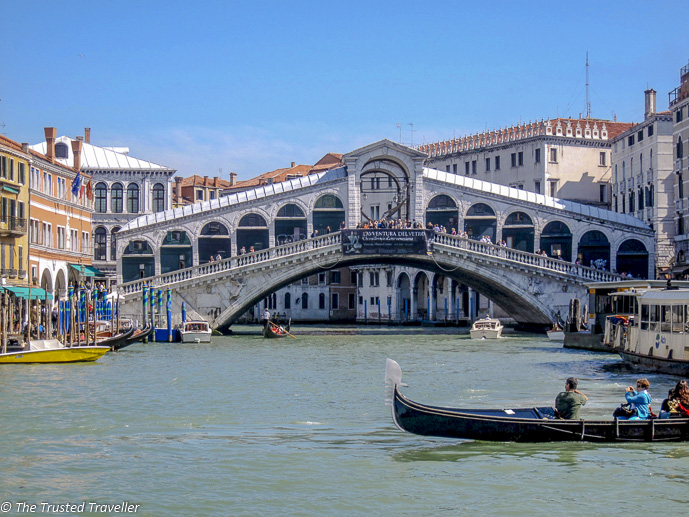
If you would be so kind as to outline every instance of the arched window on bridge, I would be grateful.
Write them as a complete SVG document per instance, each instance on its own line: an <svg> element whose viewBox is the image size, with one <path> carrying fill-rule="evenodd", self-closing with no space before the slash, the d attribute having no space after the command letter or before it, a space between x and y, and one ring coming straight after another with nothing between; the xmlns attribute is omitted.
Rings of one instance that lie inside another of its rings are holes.
<svg viewBox="0 0 689 517"><path fill-rule="evenodd" d="M237 231L237 249L240 250L243 246L248 254L252 246L255 252L269 247L269 232L266 221L261 215L254 213L250 213L243 216L240 220Z"/></svg>
<svg viewBox="0 0 689 517"><path fill-rule="evenodd" d="M610 245L607 237L601 232L597 230L592 230L585 233L579 241L578 250L578 257L582 265L610 271Z"/></svg>
<svg viewBox="0 0 689 517"><path fill-rule="evenodd" d="M426 226L430 223L434 225L444 226L449 234L453 228L461 231L459 224L459 213L457 205L450 196L442 194L432 198L428 205L426 212Z"/></svg>
<svg viewBox="0 0 689 517"><path fill-rule="evenodd" d="M295 204L288 204L283 206L279 209L275 219L275 228L276 244L279 245L300 240L307 238L307 219L302 209Z"/></svg>
<svg viewBox="0 0 689 517"><path fill-rule="evenodd" d="M313 224L314 230L317 230L319 235L327 233L328 226L333 231L338 231L342 222L345 221L345 210L342 202L337 196L330 194L326 194L317 199L314 206L313 219Z"/></svg>
<svg viewBox="0 0 689 517"><path fill-rule="evenodd" d="M192 255L192 248L190 240L185 231L179 230L172 230L167 232L166 236L161 246L160 252L161 274L182 269L188 268L193 266Z"/></svg>
<svg viewBox="0 0 689 517"><path fill-rule="evenodd" d="M616 266L618 273L632 274L634 278L640 278L644 279L648 277L649 254L644 244L640 241L636 239L626 239L620 246L617 251Z"/></svg>
<svg viewBox="0 0 689 517"><path fill-rule="evenodd" d="M219 254L222 260L231 256L231 240L228 229L225 225L219 222L213 221L203 226L198 239L199 264L203 264L209 262L212 256L215 260Z"/></svg>
<svg viewBox="0 0 689 517"><path fill-rule="evenodd" d="M100 226L95 229L93 241L94 241L94 260L106 260L107 254L107 232L106 228Z"/></svg>
<svg viewBox="0 0 689 517"><path fill-rule="evenodd" d="M561 258L566 261L572 261L572 234L568 226L564 223L560 221L551 221L546 225L541 233L540 240L540 244L539 248L545 251L550 257Z"/></svg>
<svg viewBox="0 0 689 517"><path fill-rule="evenodd" d="M469 238L479 240L484 236L489 236L492 243L496 243L496 233L497 219L494 210L486 204L482 203L473 204L468 210L464 222L464 229L467 233Z"/></svg>
<svg viewBox="0 0 689 517"><path fill-rule="evenodd" d="M508 215L502 229L502 238L506 243L507 247L522 251L534 253L534 225L530 216L523 212L517 211Z"/></svg>
<svg viewBox="0 0 689 517"><path fill-rule="evenodd" d="M141 240L131 240L124 251L122 259L122 276L123 282L128 282L143 278L154 276L155 270L155 260L152 248L147 241Z"/></svg>

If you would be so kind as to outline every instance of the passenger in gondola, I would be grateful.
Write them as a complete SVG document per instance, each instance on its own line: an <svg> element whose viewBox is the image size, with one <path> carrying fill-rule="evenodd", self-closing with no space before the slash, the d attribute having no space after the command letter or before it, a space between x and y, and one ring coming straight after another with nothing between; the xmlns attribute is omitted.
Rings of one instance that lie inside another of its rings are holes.
<svg viewBox="0 0 689 517"><path fill-rule="evenodd" d="M648 380L644 378L638 379L636 385L637 389L631 386L627 387L625 395L626 400L630 405L630 409L636 410L636 414L628 417L623 416L619 416L618 419L623 420L633 420L648 419L650 416L650 406L652 399L648 391L650 384Z"/></svg>
<svg viewBox="0 0 689 517"><path fill-rule="evenodd" d="M566 380L565 391L558 394L555 403L557 415L561 418L571 420L576 420L580 419L579 414L580 407L586 404L588 397L579 391L577 389L578 381L575 377L571 377Z"/></svg>
<svg viewBox="0 0 689 517"><path fill-rule="evenodd" d="M672 415L683 417L689 417L689 385L686 380L680 380L673 389L669 390L668 396L669 397L662 402L660 416L662 418L668 418Z"/></svg>

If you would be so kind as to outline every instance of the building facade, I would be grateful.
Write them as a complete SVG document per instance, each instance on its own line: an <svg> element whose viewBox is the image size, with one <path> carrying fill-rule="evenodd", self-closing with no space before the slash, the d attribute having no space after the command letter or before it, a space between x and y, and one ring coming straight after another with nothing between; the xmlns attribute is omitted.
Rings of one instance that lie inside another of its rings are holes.
<svg viewBox="0 0 689 517"><path fill-rule="evenodd" d="M675 196L674 221L676 232L674 239L675 249L675 260L672 272L675 278L689 279L689 123L689 64L680 69L680 85L669 93L670 112L672 112L673 124L674 192Z"/></svg>
<svg viewBox="0 0 689 517"><path fill-rule="evenodd" d="M650 89L645 91L645 118L643 122L636 125L612 139L612 210L619 213L630 214L644 221L655 231L656 277L664 274L673 266L674 250L675 222L673 212L675 198L672 153L673 126L672 115L669 111L656 113L656 92ZM630 249L622 252L634 254L636 250ZM622 264L619 272L625 272Z"/></svg>
<svg viewBox="0 0 689 517"><path fill-rule="evenodd" d="M157 164L131 157L127 147L101 147L91 144L91 129L86 127L85 135L75 138L64 136L55 139L55 161L68 167L75 167L75 157L72 149L72 142L79 141L83 143L79 166L81 172L91 177L94 210L92 224L93 256L93 266L103 273L109 282L114 282L116 275L116 235L119 229L131 220L139 216L163 211L172 208L173 176L176 170ZM47 141L31 147L44 155L47 151Z"/></svg>
<svg viewBox="0 0 689 517"><path fill-rule="evenodd" d="M93 283L96 273L92 266L93 249L92 226L93 202L89 192L91 178L79 171L81 156L82 142L74 140L71 147L75 167L64 166L56 160L56 128L45 128L46 143L46 155L32 151L30 173L30 254L29 267L32 283L53 295L55 299L66 297L69 284L76 285L86 282Z"/></svg>
<svg viewBox="0 0 689 517"><path fill-rule="evenodd" d="M560 118L553 120L541 121L478 134L463 138L423 145L418 148L429 156L425 162L429 167L527 191L605 208L610 206L609 188L611 177L611 140L624 131L630 128L632 124L598 119L571 119Z"/></svg>
<svg viewBox="0 0 689 517"><path fill-rule="evenodd" d="M28 263L28 254L29 248L27 215L29 206L29 169L31 161L28 146L20 144L0 135L0 272L2 286L29 286Z"/></svg>

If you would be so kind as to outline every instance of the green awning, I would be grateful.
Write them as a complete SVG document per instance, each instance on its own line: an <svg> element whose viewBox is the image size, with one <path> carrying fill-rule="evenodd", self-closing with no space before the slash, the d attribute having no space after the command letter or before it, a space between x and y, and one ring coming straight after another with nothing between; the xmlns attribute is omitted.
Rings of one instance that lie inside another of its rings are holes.
<svg viewBox="0 0 689 517"><path fill-rule="evenodd" d="M70 264L71 267L75 269L78 273L82 274L87 277L105 277L104 273L103 273L95 267L86 265ZM83 272L82 270L83 267Z"/></svg>
<svg viewBox="0 0 689 517"><path fill-rule="evenodd" d="M14 188L7 185L3 185L3 190L10 192L14 194L18 194L20 193L19 190Z"/></svg>
<svg viewBox="0 0 689 517"><path fill-rule="evenodd" d="M33 300L37 299L40 300L45 300L47 295L47 300L52 300L53 298L52 294L46 292L44 289L36 287L10 286L4 286L0 288L0 289L11 293L18 297L29 299L29 290L30 292L30 298Z"/></svg>

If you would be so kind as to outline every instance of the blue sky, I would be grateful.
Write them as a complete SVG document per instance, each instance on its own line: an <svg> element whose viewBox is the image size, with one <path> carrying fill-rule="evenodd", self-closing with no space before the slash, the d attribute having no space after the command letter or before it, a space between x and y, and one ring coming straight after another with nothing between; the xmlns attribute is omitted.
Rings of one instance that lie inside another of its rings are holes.
<svg viewBox="0 0 689 517"><path fill-rule="evenodd" d="M312 164L329 152L345 153L383 138L400 141L407 144L431 142L532 120L585 114L585 56L588 51L592 117L638 122L643 119L645 89L651 87L658 91L658 110L668 109L668 92L679 85L679 69L689 62L689 32L674 17L685 12L677 2L545 2L293 1L131 1L47 2L3 2L3 29L0 33L0 132L18 142L40 143L44 126L57 126L59 135L77 136L90 126L94 145L129 147L133 156L175 168L184 176L195 174L227 177L232 170L243 180L294 162Z"/></svg>

